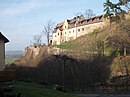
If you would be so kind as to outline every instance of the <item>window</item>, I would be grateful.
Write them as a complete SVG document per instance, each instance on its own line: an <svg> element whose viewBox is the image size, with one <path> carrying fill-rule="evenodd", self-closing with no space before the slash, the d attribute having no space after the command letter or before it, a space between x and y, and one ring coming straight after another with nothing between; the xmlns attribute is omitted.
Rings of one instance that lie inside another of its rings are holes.
<svg viewBox="0 0 130 97"><path fill-rule="evenodd" d="M92 19L90 19L89 22L92 22Z"/></svg>
<svg viewBox="0 0 130 97"><path fill-rule="evenodd" d="M68 32L71 33L71 31Z"/></svg>
<svg viewBox="0 0 130 97"><path fill-rule="evenodd" d="M97 21L101 19L97 18L96 21L97 19Z"/></svg>
<svg viewBox="0 0 130 97"><path fill-rule="evenodd" d="M65 33L66 35L66 32Z"/></svg>
<svg viewBox="0 0 130 97"><path fill-rule="evenodd" d="M80 32L80 29L77 30Z"/></svg>
<svg viewBox="0 0 130 97"><path fill-rule="evenodd" d="M84 31L84 28L82 28L82 31Z"/></svg>
<svg viewBox="0 0 130 97"><path fill-rule="evenodd" d="M58 35L59 37L59 32Z"/></svg>
<svg viewBox="0 0 130 97"><path fill-rule="evenodd" d="M66 26L65 27L66 29Z"/></svg>
<svg viewBox="0 0 130 97"><path fill-rule="evenodd" d="M57 37L56 34L55 37Z"/></svg>
<svg viewBox="0 0 130 97"><path fill-rule="evenodd" d="M74 29L73 32L74 34Z"/></svg>

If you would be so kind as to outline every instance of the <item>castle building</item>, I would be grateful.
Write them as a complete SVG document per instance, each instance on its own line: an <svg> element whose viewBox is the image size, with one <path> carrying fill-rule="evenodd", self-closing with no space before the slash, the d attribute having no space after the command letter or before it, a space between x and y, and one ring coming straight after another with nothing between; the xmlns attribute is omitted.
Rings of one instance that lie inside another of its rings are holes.
<svg viewBox="0 0 130 97"><path fill-rule="evenodd" d="M0 31L0 71L4 70L5 66L5 43L9 42L9 41Z"/></svg>
<svg viewBox="0 0 130 97"><path fill-rule="evenodd" d="M101 28L105 25L103 15L91 17L92 18L85 18L85 17L81 15L82 16L73 17L75 18L68 20L70 19L65 19L65 21L58 24L56 26L54 29L52 36L52 45L58 45L65 42L73 40L79 37L80 36L91 33L96 29Z"/></svg>

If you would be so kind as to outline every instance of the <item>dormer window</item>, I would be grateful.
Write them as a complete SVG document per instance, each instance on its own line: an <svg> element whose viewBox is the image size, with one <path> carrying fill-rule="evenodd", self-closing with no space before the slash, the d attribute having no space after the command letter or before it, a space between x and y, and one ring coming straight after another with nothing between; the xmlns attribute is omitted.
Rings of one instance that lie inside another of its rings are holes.
<svg viewBox="0 0 130 97"><path fill-rule="evenodd" d="M92 19L90 19L89 22L92 22Z"/></svg>
<svg viewBox="0 0 130 97"><path fill-rule="evenodd" d="M102 17L103 16L99 17L99 20L103 19L102 18Z"/></svg>
<svg viewBox="0 0 130 97"><path fill-rule="evenodd" d="M99 17L98 16L96 20L98 21L102 18Z"/></svg>
<svg viewBox="0 0 130 97"><path fill-rule="evenodd" d="M94 21L96 19L94 18L91 20Z"/></svg>

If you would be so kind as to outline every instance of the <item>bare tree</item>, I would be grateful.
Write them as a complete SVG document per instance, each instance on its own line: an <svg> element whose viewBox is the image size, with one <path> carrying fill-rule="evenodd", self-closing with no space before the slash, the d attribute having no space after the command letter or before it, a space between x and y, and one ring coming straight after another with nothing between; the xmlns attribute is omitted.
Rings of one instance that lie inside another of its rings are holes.
<svg viewBox="0 0 130 97"><path fill-rule="evenodd" d="M95 14L94 14L93 10L89 9L86 9L85 12L78 12L73 14L77 17L78 16L82 16L82 15L86 17L87 18L92 18L90 17L97 15Z"/></svg>
<svg viewBox="0 0 130 97"><path fill-rule="evenodd" d="M84 14L82 12L78 12L73 14L75 15L73 16L77 16L75 17L80 16Z"/></svg>
<svg viewBox="0 0 130 97"><path fill-rule="evenodd" d="M49 45L50 37L51 33L52 34L54 23L52 20L49 20L43 27L42 33L47 39L47 45Z"/></svg>
<svg viewBox="0 0 130 97"><path fill-rule="evenodd" d="M91 17L96 15L94 13L93 10L89 9L86 9L84 15L86 18L91 18Z"/></svg>
<svg viewBox="0 0 130 97"><path fill-rule="evenodd" d="M33 40L33 45L37 45L35 46L41 45L42 40L42 36L37 34L38 35L34 35Z"/></svg>

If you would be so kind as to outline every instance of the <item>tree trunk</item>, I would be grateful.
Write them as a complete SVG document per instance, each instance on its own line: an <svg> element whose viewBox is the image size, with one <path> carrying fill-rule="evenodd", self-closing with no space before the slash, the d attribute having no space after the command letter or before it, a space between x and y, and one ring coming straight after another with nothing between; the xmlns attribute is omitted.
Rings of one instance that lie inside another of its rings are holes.
<svg viewBox="0 0 130 97"><path fill-rule="evenodd" d="M124 49L124 56L126 56L126 46Z"/></svg>
<svg viewBox="0 0 130 97"><path fill-rule="evenodd" d="M49 47L49 33L47 33L47 44Z"/></svg>

